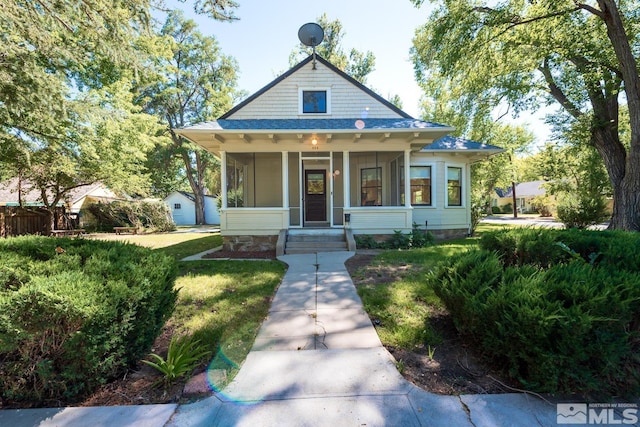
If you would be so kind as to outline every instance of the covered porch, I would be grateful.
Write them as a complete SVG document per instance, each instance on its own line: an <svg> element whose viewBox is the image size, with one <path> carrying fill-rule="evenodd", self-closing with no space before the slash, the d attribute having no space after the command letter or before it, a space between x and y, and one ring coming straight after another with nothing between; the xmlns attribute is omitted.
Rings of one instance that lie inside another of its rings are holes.
<svg viewBox="0 0 640 427"><path fill-rule="evenodd" d="M222 176L222 186L228 190L222 193L221 228L234 234L249 230L253 233L273 234L282 229L294 228L349 227L364 233L385 234L390 229L410 230L412 225L411 203L404 195L410 192L408 170L404 165L409 162L409 150L405 152L391 151L373 152L328 151L264 153L243 153L221 152Z"/></svg>

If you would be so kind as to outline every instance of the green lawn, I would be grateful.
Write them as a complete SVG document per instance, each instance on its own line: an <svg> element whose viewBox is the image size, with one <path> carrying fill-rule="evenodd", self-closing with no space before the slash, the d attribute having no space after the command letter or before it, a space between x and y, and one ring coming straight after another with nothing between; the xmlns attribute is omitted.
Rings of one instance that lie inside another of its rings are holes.
<svg viewBox="0 0 640 427"><path fill-rule="evenodd" d="M176 310L166 326L181 335L190 335L211 346L211 350L216 352L210 368L229 370L229 378L233 376L235 368L243 362L249 352L261 323L267 315L271 299L285 272L285 265L278 261L195 261L179 263L180 275L175 285L180 289Z"/></svg>

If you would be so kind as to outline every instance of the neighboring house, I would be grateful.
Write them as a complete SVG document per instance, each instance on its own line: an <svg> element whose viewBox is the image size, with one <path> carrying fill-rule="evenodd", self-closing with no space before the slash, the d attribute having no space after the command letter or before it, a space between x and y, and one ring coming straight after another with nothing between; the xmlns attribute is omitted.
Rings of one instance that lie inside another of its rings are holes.
<svg viewBox="0 0 640 427"><path fill-rule="evenodd" d="M386 236L397 230L408 233L415 222L440 237L466 236L470 230L470 164L503 151L497 147L448 136L454 129L448 126L415 119L341 71L318 55L307 58L216 120L176 130L181 135L199 145L220 158L222 188L220 216L221 231L225 248L254 248L275 247L280 235L290 229L325 228L347 228L354 234Z"/></svg>
<svg viewBox="0 0 640 427"><path fill-rule="evenodd" d="M544 185L547 181L540 180L538 181L525 182L516 184L515 188L516 200L516 205L518 212L525 213L536 212L532 205L532 202L535 197L545 195L546 191ZM513 206L513 189L510 187L506 189L496 189L495 192L496 197L492 201L492 206L497 206L503 208L507 205Z"/></svg>
<svg viewBox="0 0 640 427"><path fill-rule="evenodd" d="M63 198L58 204L58 206L65 206L67 212L78 214L81 210L86 208L90 204L100 201L105 202L121 199L112 191L103 184L99 183L90 184L77 187L66 193ZM24 206L34 207L44 206L41 191L27 180L20 180L16 177L0 183L0 206L19 206L21 201ZM52 200L53 196L51 193L46 196Z"/></svg>
<svg viewBox="0 0 640 427"><path fill-rule="evenodd" d="M195 198L193 193L178 191L174 191L163 200L167 204L171 212L175 225L192 225L196 224ZM220 224L220 216L218 212L217 199L216 197L205 195L205 222L208 224Z"/></svg>
<svg viewBox="0 0 640 427"><path fill-rule="evenodd" d="M15 234L31 234L43 232L45 220L37 221L32 220L38 213L38 208L44 208L41 191L34 187L32 183L27 180L21 180L16 177L0 183L0 207L11 208L17 208L22 206L32 211L19 213L26 218L33 218L20 222L16 220L12 227L5 223L5 229L13 228ZM68 192L61 201L57 203L55 211L55 221L56 227L65 228L71 228L84 226L80 212L85 209L88 205L99 201L106 202L118 199L116 195L102 183L96 183L78 187ZM17 211L12 213L14 218L18 217ZM47 198L53 199L53 195L48 193ZM8 221L8 215L4 221Z"/></svg>

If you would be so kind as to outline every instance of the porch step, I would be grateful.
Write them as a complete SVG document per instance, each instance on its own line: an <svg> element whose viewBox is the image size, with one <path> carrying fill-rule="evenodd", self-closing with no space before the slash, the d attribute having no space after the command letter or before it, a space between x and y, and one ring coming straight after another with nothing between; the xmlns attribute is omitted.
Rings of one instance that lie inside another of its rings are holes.
<svg viewBox="0 0 640 427"><path fill-rule="evenodd" d="M307 232L303 232L297 231L288 233L285 248L285 254L298 254L322 252L347 251L348 247L343 230L324 230L322 231L312 230Z"/></svg>

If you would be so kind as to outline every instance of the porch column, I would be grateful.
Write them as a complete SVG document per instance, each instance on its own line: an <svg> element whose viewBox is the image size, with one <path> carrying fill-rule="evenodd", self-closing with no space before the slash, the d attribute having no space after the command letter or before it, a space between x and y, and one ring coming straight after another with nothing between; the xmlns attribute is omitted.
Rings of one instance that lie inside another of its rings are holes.
<svg viewBox="0 0 640 427"><path fill-rule="evenodd" d="M344 197L343 204L344 208L350 208L350 180L349 155L349 151L343 151L343 191Z"/></svg>
<svg viewBox="0 0 640 427"><path fill-rule="evenodd" d="M228 208L227 203L227 159L225 150L220 152L221 170L221 208L224 209Z"/></svg>
<svg viewBox="0 0 640 427"><path fill-rule="evenodd" d="M406 208L411 208L410 180L410 156L411 150L407 148L404 152L404 183L405 205Z"/></svg>
<svg viewBox="0 0 640 427"><path fill-rule="evenodd" d="M289 193L288 191L289 187L288 158L288 152L283 150L282 155L282 184L283 204L283 208L289 208Z"/></svg>

